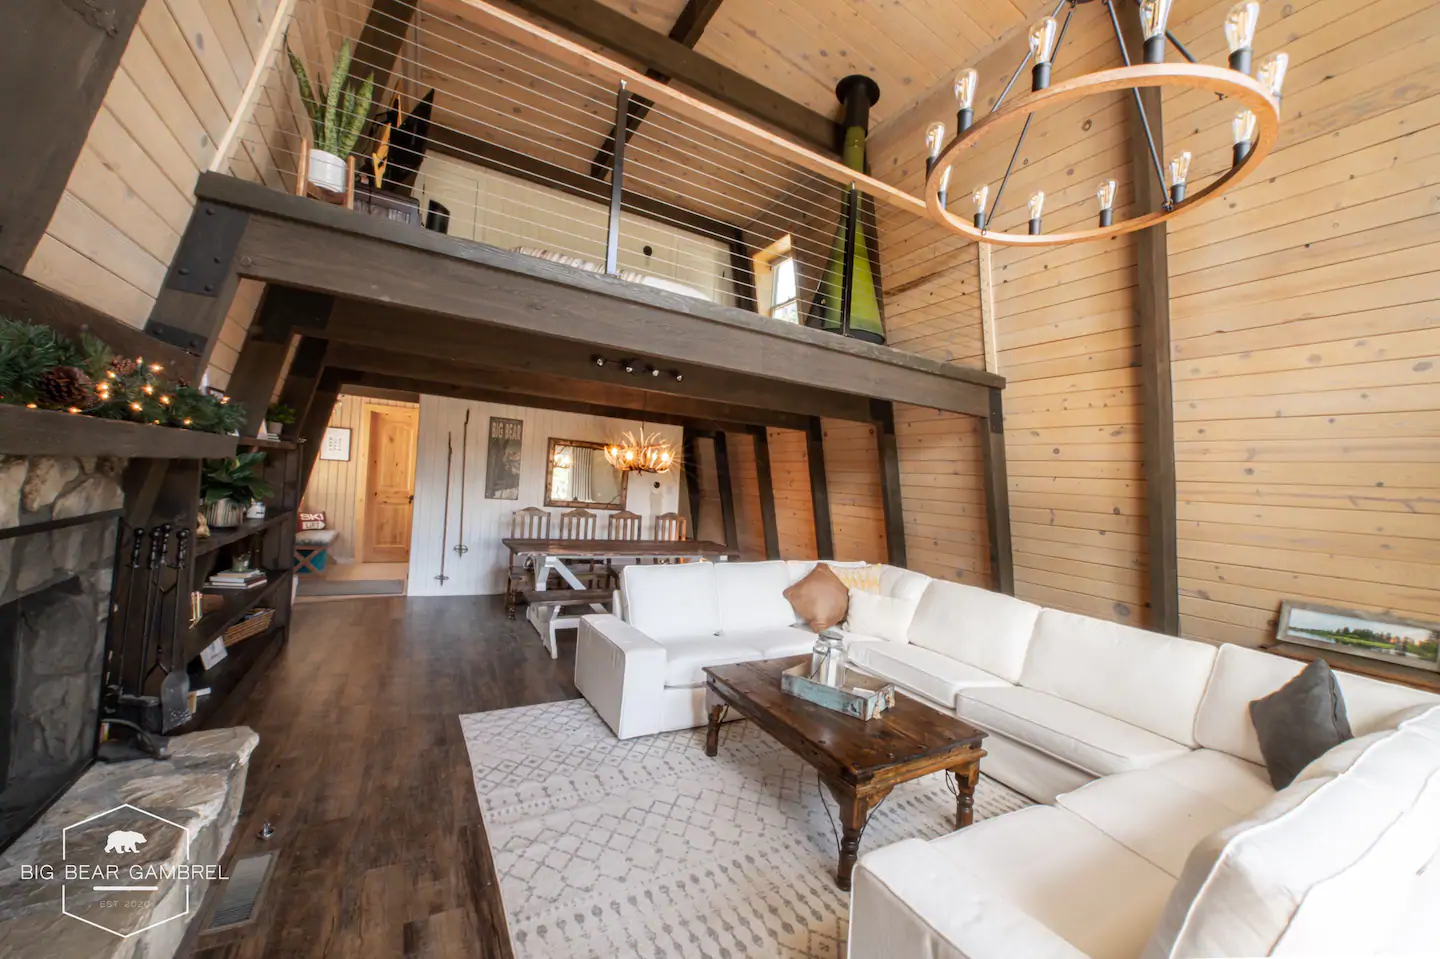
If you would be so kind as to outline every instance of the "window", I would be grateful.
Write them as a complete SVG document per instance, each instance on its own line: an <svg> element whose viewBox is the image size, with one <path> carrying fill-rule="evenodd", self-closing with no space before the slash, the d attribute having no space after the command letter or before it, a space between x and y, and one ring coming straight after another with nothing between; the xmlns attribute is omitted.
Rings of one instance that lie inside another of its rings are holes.
<svg viewBox="0 0 1440 959"><path fill-rule="evenodd" d="M794 323L800 323L799 286L797 264L793 254L791 237L786 235L781 237L754 256L757 305L760 311L773 318Z"/></svg>

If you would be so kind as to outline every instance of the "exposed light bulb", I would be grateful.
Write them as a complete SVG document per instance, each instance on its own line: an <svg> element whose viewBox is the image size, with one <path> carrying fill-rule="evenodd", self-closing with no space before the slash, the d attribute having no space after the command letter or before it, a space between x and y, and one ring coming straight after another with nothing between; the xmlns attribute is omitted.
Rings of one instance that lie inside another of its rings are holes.
<svg viewBox="0 0 1440 959"><path fill-rule="evenodd" d="M927 176L932 169L944 144L945 136L945 124L937 121L932 123L927 127L925 135L926 155L926 168Z"/></svg>
<svg viewBox="0 0 1440 959"><path fill-rule="evenodd" d="M1111 179L1100 182L1095 193L1099 204L1099 226L1104 227L1112 226L1113 221L1113 205L1117 187L1117 181Z"/></svg>
<svg viewBox="0 0 1440 959"><path fill-rule="evenodd" d="M948 188L950 179L952 172L952 167L947 165L942 174L937 192L937 198L940 206L943 208L948 205Z"/></svg>
<svg viewBox="0 0 1440 959"><path fill-rule="evenodd" d="M1254 140L1257 124L1257 120L1252 111L1245 110L1236 113L1232 120L1233 158L1233 163L1238 166L1249 153Z"/></svg>
<svg viewBox="0 0 1440 959"><path fill-rule="evenodd" d="M1172 4L1170 0L1142 0L1139 13L1144 40L1143 49L1143 61L1148 64L1164 63L1167 23Z"/></svg>
<svg viewBox="0 0 1440 959"><path fill-rule="evenodd" d="M1229 64L1231 68L1248 74L1250 70L1251 49L1258 22L1260 7L1258 0L1246 0L1234 5L1227 14L1224 23L1224 32L1229 52Z"/></svg>
<svg viewBox="0 0 1440 959"><path fill-rule="evenodd" d="M1261 61L1256 74L1256 78L1262 86L1277 100L1281 97L1284 81L1288 68L1288 54L1280 51L1267 57Z"/></svg>
<svg viewBox="0 0 1440 959"><path fill-rule="evenodd" d="M1171 159L1169 169L1171 184L1171 198L1174 203L1181 203L1185 196L1186 184L1192 155L1186 150Z"/></svg>
<svg viewBox="0 0 1440 959"><path fill-rule="evenodd" d="M1036 235L1041 233L1042 218L1045 196L1044 191L1038 191L1028 200L1029 220L1029 234Z"/></svg>
<svg viewBox="0 0 1440 959"><path fill-rule="evenodd" d="M972 194L972 201L975 207L974 224L977 229L984 229L989 193L989 185L982 184L975 189Z"/></svg>
<svg viewBox="0 0 1440 959"><path fill-rule="evenodd" d="M963 134L973 123L973 104L978 81L978 72L972 68L962 69L957 75L954 84L954 93L957 103L957 134Z"/></svg>
<svg viewBox="0 0 1440 959"><path fill-rule="evenodd" d="M1032 69L1032 90L1038 91L1048 87L1050 81L1051 65L1058 37L1058 25L1055 19L1047 16L1036 22L1031 28L1029 34L1029 46L1034 62Z"/></svg>

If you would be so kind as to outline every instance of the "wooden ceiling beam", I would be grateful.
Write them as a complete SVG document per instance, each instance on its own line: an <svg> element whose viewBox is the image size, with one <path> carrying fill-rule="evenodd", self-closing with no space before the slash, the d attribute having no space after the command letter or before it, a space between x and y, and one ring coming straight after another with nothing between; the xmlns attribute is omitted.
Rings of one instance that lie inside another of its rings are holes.
<svg viewBox="0 0 1440 959"><path fill-rule="evenodd" d="M578 34L618 54L631 58L669 79L676 80L713 99L740 110L795 137L806 146L832 156L837 153L842 134L835 119L820 114L739 73L704 56L671 37L642 26L623 13L595 0L515 0L516 7Z"/></svg>
<svg viewBox="0 0 1440 959"><path fill-rule="evenodd" d="M723 0L689 0L681 11L668 35L670 39L692 49L697 45L710 21L718 11ZM611 166L618 129L613 125L604 143L592 161L590 170L592 178L603 179ZM624 138L627 145L646 117L654 103L643 96L635 96L627 114ZM646 70L646 75L659 82L668 83L670 79L659 71L652 68Z"/></svg>

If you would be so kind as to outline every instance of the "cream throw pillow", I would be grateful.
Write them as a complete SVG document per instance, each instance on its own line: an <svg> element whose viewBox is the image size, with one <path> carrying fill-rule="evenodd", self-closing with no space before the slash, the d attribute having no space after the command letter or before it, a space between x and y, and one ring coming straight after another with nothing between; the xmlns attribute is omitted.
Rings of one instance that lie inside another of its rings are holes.
<svg viewBox="0 0 1440 959"><path fill-rule="evenodd" d="M851 588L849 592L848 617L845 628L849 632L902 644L908 642L908 629L918 606L916 601L884 596L861 589Z"/></svg>
<svg viewBox="0 0 1440 959"><path fill-rule="evenodd" d="M879 564L845 565L826 562L849 591L860 590L877 595L881 593L880 580L882 568Z"/></svg>

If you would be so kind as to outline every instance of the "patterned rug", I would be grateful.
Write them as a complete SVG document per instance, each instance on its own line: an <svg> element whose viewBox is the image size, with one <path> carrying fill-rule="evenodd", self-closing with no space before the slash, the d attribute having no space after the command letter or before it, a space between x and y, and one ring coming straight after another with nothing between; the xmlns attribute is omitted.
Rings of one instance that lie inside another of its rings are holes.
<svg viewBox="0 0 1440 959"><path fill-rule="evenodd" d="M814 771L747 721L724 726L718 758L705 757L703 728L619 741L583 699L460 716L515 950L518 959L584 957L833 959L842 955L847 929L848 895L837 890L832 879L837 857L832 796L820 797ZM952 831L955 799L942 773L896 788L872 816L860 853L909 837L935 838ZM975 796L975 818L982 819L1029 805L1028 799L983 776Z"/></svg>

